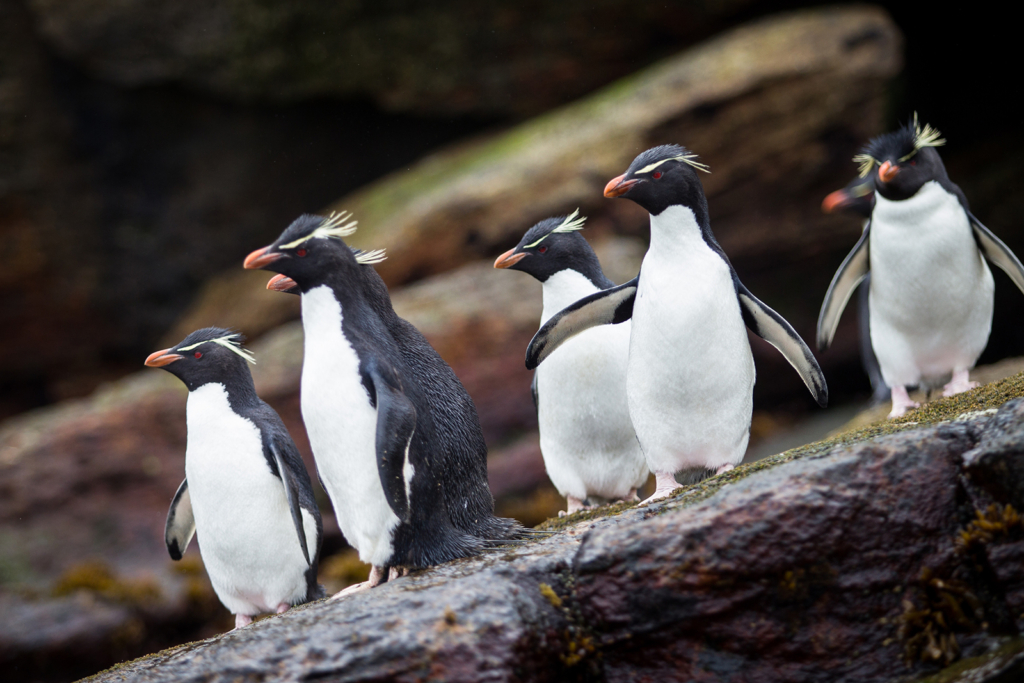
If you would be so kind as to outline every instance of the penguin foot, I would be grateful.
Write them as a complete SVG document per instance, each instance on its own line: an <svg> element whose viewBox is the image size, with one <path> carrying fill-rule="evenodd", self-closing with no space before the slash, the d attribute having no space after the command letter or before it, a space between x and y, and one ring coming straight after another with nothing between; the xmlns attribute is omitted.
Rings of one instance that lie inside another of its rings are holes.
<svg viewBox="0 0 1024 683"><path fill-rule="evenodd" d="M887 419L892 419L904 415L908 409L918 408L920 404L911 400L905 386L900 385L892 387L891 392L892 408Z"/></svg>
<svg viewBox="0 0 1024 683"><path fill-rule="evenodd" d="M388 575L384 567L373 565L371 568L368 580L363 582L351 585L332 596L329 600L335 600L347 595L353 594L359 592L375 587L387 581Z"/></svg>
<svg viewBox="0 0 1024 683"><path fill-rule="evenodd" d="M276 611L277 614L281 614L289 610L291 606L290 604L282 602L277 606Z"/></svg>
<svg viewBox="0 0 1024 683"><path fill-rule="evenodd" d="M638 507L644 507L652 503L670 496L674 491L680 487L675 478L674 473L656 473L656 489L652 495L638 504Z"/></svg>
<svg viewBox="0 0 1024 683"><path fill-rule="evenodd" d="M567 504L567 511L559 511L559 517L563 517L588 508L585 499L582 499L571 496L566 496Z"/></svg>
<svg viewBox="0 0 1024 683"><path fill-rule="evenodd" d="M728 471L734 469L734 465L729 463L721 466L716 470L715 474L716 476Z"/></svg>
<svg viewBox="0 0 1024 683"><path fill-rule="evenodd" d="M943 396L948 397L961 393L980 386L978 382L969 380L969 370L958 370L953 372L951 381L944 386L943 391Z"/></svg>
<svg viewBox="0 0 1024 683"><path fill-rule="evenodd" d="M408 575L409 570L404 567L390 567L388 580L391 581Z"/></svg>
<svg viewBox="0 0 1024 683"><path fill-rule="evenodd" d="M250 625L253 621L252 616L248 615L240 614L235 614L235 630L239 629L246 626Z"/></svg>
<svg viewBox="0 0 1024 683"><path fill-rule="evenodd" d="M640 500L638 493L636 488L632 488L626 495L619 499L620 502L639 502Z"/></svg>

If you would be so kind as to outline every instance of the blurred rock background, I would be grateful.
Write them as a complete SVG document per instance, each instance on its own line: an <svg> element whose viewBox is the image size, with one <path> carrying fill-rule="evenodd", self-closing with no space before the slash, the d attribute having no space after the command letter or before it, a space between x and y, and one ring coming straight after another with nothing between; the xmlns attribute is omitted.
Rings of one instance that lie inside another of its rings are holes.
<svg viewBox="0 0 1024 683"><path fill-rule="evenodd" d="M539 286L523 274L492 271L489 263L537 220L580 207L590 218L586 232L617 282L634 276L645 247L646 216L636 205L601 199L601 187L644 148L665 142L685 143L713 168L705 180L714 230L747 286L810 338L828 280L860 232L858 220L820 214L820 200L856 172L850 158L870 136L895 127L916 110L950 140L941 154L978 216L1020 254L1024 138L1012 94L1015 37L1009 25L962 7L954 16L906 2L877 6L734 0L640 4L609 0L489 5L458 0L431 3L234 0L163 2L0 0L0 496L0 665L17 680L68 680L130 657L231 626L209 588L195 546L179 565L167 559L161 533L167 504L183 474L185 391L163 372L138 372L145 355L206 324L232 325L248 335L260 360L255 372L259 392L278 409L309 456L298 407L301 334L296 298L264 291L265 276L239 270L246 253L271 241L298 214L345 207L361 221L356 245L387 248L391 258L380 266L400 314L417 324L457 372L476 401L491 449L490 480L501 511L533 525L562 503L544 478L522 356L540 315ZM870 390L859 365L854 314L845 316L831 351L821 356L834 408L819 414L795 374L773 349L753 341L758 367L752 449L790 427L864 401ZM1024 297L997 271L996 320L983 363L1022 353ZM360 573L330 518L321 579L336 588Z"/></svg>

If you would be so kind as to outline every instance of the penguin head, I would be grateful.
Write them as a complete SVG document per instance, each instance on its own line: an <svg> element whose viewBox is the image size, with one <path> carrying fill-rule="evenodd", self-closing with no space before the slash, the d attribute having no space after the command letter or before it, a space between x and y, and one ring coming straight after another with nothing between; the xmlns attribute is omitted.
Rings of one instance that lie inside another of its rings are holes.
<svg viewBox="0 0 1024 683"><path fill-rule="evenodd" d="M608 182L603 195L610 198L621 197L632 200L644 208L652 215L658 215L671 205L682 205L691 208L697 216L707 216L706 198L696 171L710 172L707 166L697 161L697 155L678 145L669 144L651 148L636 157L625 173Z"/></svg>
<svg viewBox="0 0 1024 683"><path fill-rule="evenodd" d="M860 175L865 178L871 176L876 190L881 196L891 200L901 200L911 198L927 181L948 178L943 162L934 148L946 144L939 131L926 124L922 129L915 114L909 123L898 130L873 138L853 160L860 164Z"/></svg>
<svg viewBox="0 0 1024 683"><path fill-rule="evenodd" d="M195 331L175 346L152 353L145 361L146 366L163 368L180 379L191 392L207 383L238 384L251 387L252 381L248 363L256 363L253 354L241 346L244 336L222 328L210 327Z"/></svg>
<svg viewBox="0 0 1024 683"><path fill-rule="evenodd" d="M326 217L314 215L303 215L291 223L273 244L253 252L244 260L245 269L263 269L278 273L281 277L276 276L268 282L267 289L295 293L301 293L326 282L328 277L339 277L344 278L362 265L379 263L385 259L383 250L365 251L348 247L342 239L356 232L356 223L348 212L333 213Z"/></svg>
<svg viewBox="0 0 1024 683"><path fill-rule="evenodd" d="M835 191L826 196L822 203L822 212L827 213L847 213L869 218L875 203L875 195L874 174L869 174L864 177L857 176L843 188Z"/></svg>
<svg viewBox="0 0 1024 683"><path fill-rule="evenodd" d="M494 268L524 271L543 283L555 273L568 269L575 270L585 274L592 270L596 257L587 242L578 231L583 229L586 217L580 216L578 209L570 215L545 219L529 229L516 247L504 253L495 260Z"/></svg>

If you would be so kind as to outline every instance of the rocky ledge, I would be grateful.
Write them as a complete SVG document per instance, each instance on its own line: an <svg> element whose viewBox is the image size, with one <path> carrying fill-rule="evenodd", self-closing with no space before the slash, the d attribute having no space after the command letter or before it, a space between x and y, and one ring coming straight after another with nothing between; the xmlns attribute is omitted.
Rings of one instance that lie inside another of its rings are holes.
<svg viewBox="0 0 1024 683"><path fill-rule="evenodd" d="M214 638L178 647L110 669L89 681L144 680L563 681L906 681L934 675L941 681L1011 681L1024 675L1024 524L1016 511L1024 507L1024 399L1019 399L1023 374L923 408L899 421L873 426L774 456L679 491L667 501L650 507L611 506L549 523L551 537L417 573L340 601L321 601Z"/></svg>

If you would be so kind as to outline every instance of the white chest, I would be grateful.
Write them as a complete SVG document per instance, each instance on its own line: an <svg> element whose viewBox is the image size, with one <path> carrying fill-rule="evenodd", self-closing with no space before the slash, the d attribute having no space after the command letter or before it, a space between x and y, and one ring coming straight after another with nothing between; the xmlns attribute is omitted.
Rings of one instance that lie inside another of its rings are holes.
<svg viewBox="0 0 1024 683"><path fill-rule="evenodd" d="M322 286L302 294L302 314L304 333L304 357L301 384L301 409L320 476L331 499L342 531L348 541L359 551L361 559L375 565L383 565L392 554L391 535L399 520L386 502L377 467L376 448L376 431L377 415L361 378L359 355L342 331L343 310L330 287Z"/></svg>
<svg viewBox="0 0 1024 683"><path fill-rule="evenodd" d="M250 614L275 609L280 602L292 603L302 598L306 590L304 574L307 567L290 513L281 480L273 475L263 454L262 440L256 424L231 410L225 386L211 382L189 393L187 405L188 435L185 470L203 560L217 594L232 612ZM317 543L315 521L303 511L308 548L313 552Z"/></svg>
<svg viewBox="0 0 1024 683"><path fill-rule="evenodd" d="M741 460L749 433L754 377L753 361L729 265L705 243L692 211L678 205L651 219L651 245L643 263L634 311L627 380L630 415L652 470L675 471L692 466L715 466Z"/></svg>

